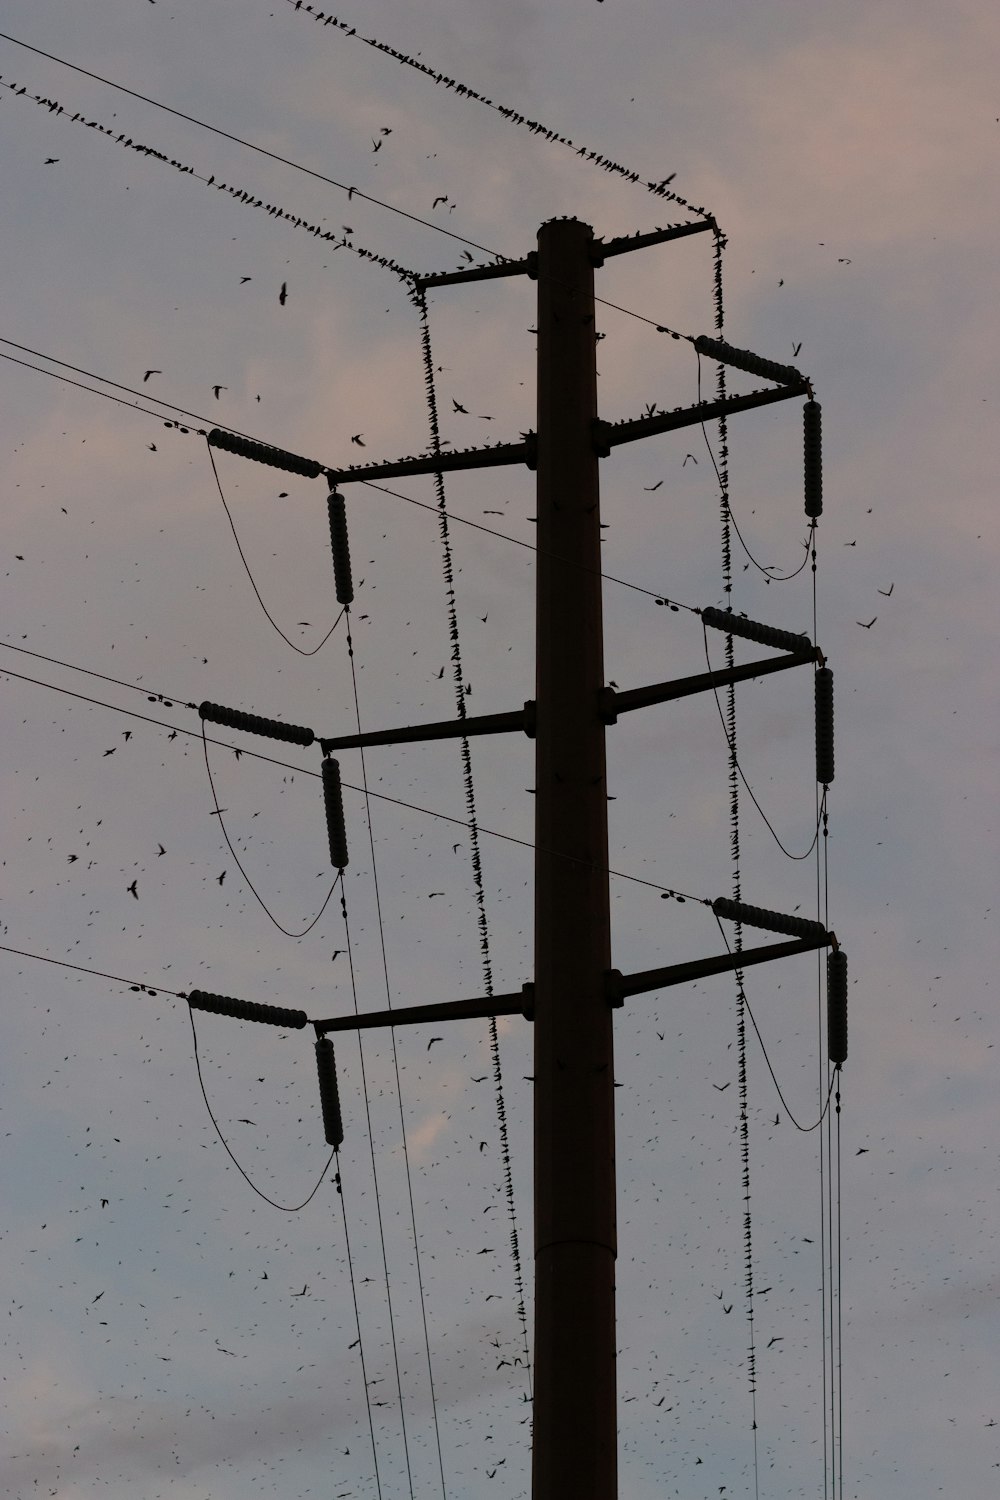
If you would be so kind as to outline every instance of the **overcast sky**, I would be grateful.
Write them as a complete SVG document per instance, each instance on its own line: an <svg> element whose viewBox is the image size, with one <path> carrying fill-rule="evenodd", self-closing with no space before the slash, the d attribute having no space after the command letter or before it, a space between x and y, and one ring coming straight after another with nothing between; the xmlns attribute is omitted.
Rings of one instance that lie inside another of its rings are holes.
<svg viewBox="0 0 1000 1500"><path fill-rule="evenodd" d="M347 0L331 26L281 0L6 0L0 54L4 236L0 379L4 511L2 943L2 997L4 1495L239 1500L249 1496L526 1496L530 1489L529 1395L488 1024L473 1021L337 1040L345 1132L339 1196L331 1172L298 1214L262 1202L225 1154L198 1082L185 990L199 988L331 1016L485 993L462 755L456 741L340 754L350 859L340 900L327 852L317 751L215 730L207 777L196 711L205 698L337 735L457 714L445 571L450 561L467 713L515 709L533 695L533 479L519 466L447 477L448 559L430 478L345 487L355 582L353 666L337 615L322 483L216 452L197 433L216 422L335 467L428 450L419 316L398 276L362 251L423 273L528 253L544 220L571 213L606 238L713 213L724 232L726 336L810 375L825 418L825 506L817 534L818 640L836 674L837 773L829 794L828 917L850 959L850 1039L838 1128L813 1130L826 1090L814 956L747 969L746 994L783 1098L749 1024L746 1051L757 1391L750 1397L740 1144L738 1002L732 977L637 997L616 1014L620 1495L993 1499L999 1476L996 1055L996 348L1000 20L984 0L679 5L656 0ZM711 694L625 716L608 733L614 964L627 972L721 951L719 928L705 906L660 899L665 888L708 899L731 892L726 738ZM689 428L617 449L602 464L607 678L625 687L705 670L701 621L654 603L723 604L716 429ZM289 1208L307 1198L326 1164L311 1034L200 1015L203 1083L232 1155L262 1192ZM597 274L601 412L612 420L697 401L697 359L683 335L714 331L710 234L611 260ZM511 440L534 425L535 284L514 278L432 291L428 317L442 437L453 448ZM733 538L734 608L794 631L812 631L812 573L773 583L804 560L800 401L785 401L730 420ZM532 978L532 744L515 734L470 743L491 976L499 994ZM736 690L736 743L746 780L789 852L807 852L815 828L812 683L796 670ZM498 1023L513 1200L531 1330L531 1031L519 1017ZM742 893L755 905L816 915L816 863L787 857L742 793ZM572 141L551 141L365 43L362 32ZM638 173L638 185L579 156L581 146ZM190 116L172 115L66 63ZM673 174L674 203L645 190ZM825 1338L832 1294L841 1350Z"/></svg>

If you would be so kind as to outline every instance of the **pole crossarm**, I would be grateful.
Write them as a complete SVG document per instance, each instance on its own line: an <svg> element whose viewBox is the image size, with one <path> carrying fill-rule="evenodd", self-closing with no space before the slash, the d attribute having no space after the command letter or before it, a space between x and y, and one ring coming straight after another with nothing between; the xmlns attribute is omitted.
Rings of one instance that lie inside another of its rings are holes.
<svg viewBox="0 0 1000 1500"><path fill-rule="evenodd" d="M336 750L454 738L462 738L520 730L529 738L535 738L535 703L529 699L521 710L491 714L378 731L372 731L318 740L325 755Z"/></svg>
<svg viewBox="0 0 1000 1500"><path fill-rule="evenodd" d="M459 269L453 272L433 274L426 276L417 276L413 278L413 285L420 290L431 287L502 278L522 274L529 274L531 267L531 256L527 258Z"/></svg>
<svg viewBox="0 0 1000 1500"><path fill-rule="evenodd" d="M714 219L710 217L704 220L680 223L644 233L638 232L631 236L620 236L607 241L595 240L591 253L592 264L599 266L608 258L702 232L714 231L717 227Z"/></svg>
<svg viewBox="0 0 1000 1500"><path fill-rule="evenodd" d="M804 641L803 651L711 671L665 682L652 684L626 690L615 690L605 686L601 692L600 711L604 724L614 724L619 714L684 697L708 690L782 671L819 659L819 652L808 641Z"/></svg>
<svg viewBox="0 0 1000 1500"><path fill-rule="evenodd" d="M457 1001L436 1003L343 1017L331 1018L312 1022L318 1035L338 1031L349 1031L443 1021L487 1018L492 1016L521 1014L527 1020L534 1019L534 985L526 982L521 991Z"/></svg>
<svg viewBox="0 0 1000 1500"><path fill-rule="evenodd" d="M607 457L613 447L688 426L711 421L724 416L792 398L811 395L811 382L804 380L776 389L764 389L737 396L732 396L637 419L627 419L614 424L598 420L593 423L594 443L600 457Z"/></svg>
<svg viewBox="0 0 1000 1500"><path fill-rule="evenodd" d="M694 981L706 977L829 946L835 943L835 935L824 930L794 941L766 945L626 975L613 968L606 974L606 992L610 1005L620 1008L626 997Z"/></svg>
<svg viewBox="0 0 1000 1500"><path fill-rule="evenodd" d="M443 473L449 471L477 469L521 463L533 470L535 466L535 434L528 432L521 443L507 444L500 443L490 448L461 450L457 452L433 454L376 464L351 466L346 469L327 469L323 471L332 485L414 475Z"/></svg>

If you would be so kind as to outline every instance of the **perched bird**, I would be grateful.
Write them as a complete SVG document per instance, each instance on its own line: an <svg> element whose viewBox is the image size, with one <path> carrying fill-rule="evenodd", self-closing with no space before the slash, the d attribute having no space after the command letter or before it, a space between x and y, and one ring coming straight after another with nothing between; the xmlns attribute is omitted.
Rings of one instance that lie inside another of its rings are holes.
<svg viewBox="0 0 1000 1500"><path fill-rule="evenodd" d="M284 306L287 300L287 284L283 281L279 294L279 304Z"/></svg>

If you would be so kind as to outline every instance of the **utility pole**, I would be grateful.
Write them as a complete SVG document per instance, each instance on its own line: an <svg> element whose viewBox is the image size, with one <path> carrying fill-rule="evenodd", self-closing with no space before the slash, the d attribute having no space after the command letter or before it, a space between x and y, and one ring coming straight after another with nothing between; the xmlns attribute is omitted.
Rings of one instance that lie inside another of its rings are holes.
<svg viewBox="0 0 1000 1500"><path fill-rule="evenodd" d="M543 224L538 236L536 716L534 1111L535 1298L533 1500L606 1500L617 1493L617 1425L615 1359L615 1268L616 1246L613 1035L605 978L611 964L605 730L599 706L604 685L598 460L593 438L597 410L593 240L591 227L569 218Z"/></svg>
<svg viewBox="0 0 1000 1500"><path fill-rule="evenodd" d="M708 218L604 242L574 218L549 221L539 229L537 250L524 258L413 279L415 290L524 274L537 280L537 431L511 443L338 469L216 428L208 443L266 464L326 480L337 599L348 608L353 597L342 484L521 463L537 470L536 697L518 709L333 737L207 702L199 706L202 719L308 746L318 740L324 755L323 779L332 864L343 871L348 860L336 750L518 731L536 740L534 977L517 991L309 1021L305 1013L192 991L190 1005L272 1025L314 1028L327 1143L339 1147L342 1130L330 1033L519 1014L534 1025L535 1366L532 1500L617 1500L617 1446L615 1287L616 1232L613 1013L629 997L819 949L828 948L827 987L830 1062L838 1068L846 1058L846 958L834 934L816 922L724 898L704 901L718 918L787 935L790 939L627 974L611 966L605 729L621 714L805 665L815 667L816 781L825 788L833 779L833 679L824 657L808 638L710 606L697 611L703 626L770 647L780 654L676 679L619 689L604 684L599 489L599 462L615 446L788 399L804 397L804 510L813 525L822 510L820 412L809 381L796 370L704 335L690 341L700 353L773 382L767 388L609 424L598 417L594 270L608 258L717 228Z"/></svg>

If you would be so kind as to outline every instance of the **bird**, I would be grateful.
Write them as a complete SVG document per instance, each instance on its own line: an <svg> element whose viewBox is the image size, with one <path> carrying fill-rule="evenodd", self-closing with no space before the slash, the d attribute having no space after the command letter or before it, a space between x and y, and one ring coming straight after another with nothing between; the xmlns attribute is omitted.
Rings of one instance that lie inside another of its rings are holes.
<svg viewBox="0 0 1000 1500"><path fill-rule="evenodd" d="M434 199L432 206L432 210L440 204L448 203L448 199L447 195L442 195Z"/></svg>
<svg viewBox="0 0 1000 1500"><path fill-rule="evenodd" d="M793 343L793 357L797 357L802 347L802 342Z"/></svg>
<svg viewBox="0 0 1000 1500"><path fill-rule="evenodd" d="M223 390L228 390L227 386L217 384L212 387L216 399L220 400L220 392Z"/></svg>
<svg viewBox="0 0 1000 1500"><path fill-rule="evenodd" d="M237 1120L237 1123L244 1123L253 1126L257 1123L248 1118L241 1118ZM267 1279L265 1272L264 1279Z"/></svg>
<svg viewBox="0 0 1000 1500"><path fill-rule="evenodd" d="M309 1286L305 1283L302 1290L303 1291L291 1294L293 1296L300 1297L306 1295Z"/></svg>
<svg viewBox="0 0 1000 1500"><path fill-rule="evenodd" d="M392 128L383 126L380 129L380 133L385 136L392 133Z"/></svg>
<svg viewBox="0 0 1000 1500"><path fill-rule="evenodd" d="M891 597L894 587L894 581L890 586L888 590L884 590L878 589L877 592L885 597Z"/></svg>
<svg viewBox="0 0 1000 1500"><path fill-rule="evenodd" d="M105 1198L100 1199L102 1209L103 1208L109 1205L109 1200Z"/></svg>
<svg viewBox="0 0 1000 1500"><path fill-rule="evenodd" d="M481 1153L486 1147L488 1143L485 1141L479 1141L479 1149Z"/></svg>
<svg viewBox="0 0 1000 1500"><path fill-rule="evenodd" d="M452 398L453 402L453 408L455 413L468 414L468 409L466 408L454 398Z"/></svg>
<svg viewBox="0 0 1000 1500"><path fill-rule="evenodd" d="M486 1081L489 1075L481 1075L483 1076L471 1078L471 1081L476 1082Z"/></svg>
<svg viewBox="0 0 1000 1500"><path fill-rule="evenodd" d="M681 467L687 466L685 465L690 458L697 466L698 460L692 453L687 453Z"/></svg>
<svg viewBox="0 0 1000 1500"><path fill-rule="evenodd" d="M381 149L383 142L382 140L372 140L372 151L376 152Z"/></svg>
<svg viewBox="0 0 1000 1500"><path fill-rule="evenodd" d="M877 619L877 615L869 622L855 622L862 628L871 629Z"/></svg>
<svg viewBox="0 0 1000 1500"><path fill-rule="evenodd" d="M338 955L345 950L336 950L332 956L331 961L335 960Z"/></svg>
<svg viewBox="0 0 1000 1500"><path fill-rule="evenodd" d="M428 893L428 899L439 896L442 896L446 893L442 892L435 891L435 892Z"/></svg>
<svg viewBox="0 0 1000 1500"><path fill-rule="evenodd" d="M279 294L279 304L283 306L285 305L287 298L287 284L283 281Z"/></svg>
<svg viewBox="0 0 1000 1500"><path fill-rule="evenodd" d="M151 443L147 445L150 452L154 452L158 451L156 443Z"/></svg>
<svg viewBox="0 0 1000 1500"><path fill-rule="evenodd" d="M47 158L44 164L46 165L57 164L60 159L56 158Z"/></svg>
<svg viewBox="0 0 1000 1500"><path fill-rule="evenodd" d="M134 879L130 886L127 887L128 893L132 894L134 898L138 900L137 885L137 879Z"/></svg>
<svg viewBox="0 0 1000 1500"><path fill-rule="evenodd" d="M662 479L652 486L643 488L648 492L654 492L662 485L663 481Z"/></svg>
<svg viewBox="0 0 1000 1500"><path fill-rule="evenodd" d="M855 1155L867 1154L869 1148L858 1148Z"/></svg>
<svg viewBox="0 0 1000 1500"><path fill-rule="evenodd" d="M733 1304L729 1304L728 1306L724 1304L723 1309L724 1314L729 1314L732 1310Z"/></svg>
<svg viewBox="0 0 1000 1500"><path fill-rule="evenodd" d="M162 370L154 369L147 369L144 374L143 379L143 383L147 382L152 375L163 373Z"/></svg>
<svg viewBox="0 0 1000 1500"><path fill-rule="evenodd" d="M217 878L217 882L222 885L225 879L227 872L225 869Z"/></svg>
<svg viewBox="0 0 1000 1500"><path fill-rule="evenodd" d="M713 1083L713 1088L721 1092L728 1088L730 1086L731 1080L720 1086Z"/></svg>
<svg viewBox="0 0 1000 1500"><path fill-rule="evenodd" d="M95 1303L103 1297L105 1291L102 1291L95 1296L92 1300L92 1303Z"/></svg>
<svg viewBox="0 0 1000 1500"><path fill-rule="evenodd" d="M362 439L362 433L351 436L351 442L356 445L361 446L366 446Z"/></svg>
<svg viewBox="0 0 1000 1500"><path fill-rule="evenodd" d="M856 546L856 539L846 542L842 545L849 547L853 547Z"/></svg>
<svg viewBox="0 0 1000 1500"><path fill-rule="evenodd" d="M461 253L462 257L471 263L474 258L471 253L471 252L463 250Z"/></svg>
<svg viewBox="0 0 1000 1500"><path fill-rule="evenodd" d="M783 1341L783 1336L773 1336L769 1341L767 1348L771 1347L775 1343L779 1341Z"/></svg>
<svg viewBox="0 0 1000 1500"><path fill-rule="evenodd" d="M436 1042L442 1041L442 1037L432 1037L427 1044L427 1050L429 1051L431 1046Z"/></svg>
<svg viewBox="0 0 1000 1500"><path fill-rule="evenodd" d="M452 846L453 852L457 852L461 846L458 842Z"/></svg>
<svg viewBox="0 0 1000 1500"><path fill-rule="evenodd" d="M440 670L434 675L439 679L443 679L444 670L445 670L443 665Z"/></svg>
<svg viewBox="0 0 1000 1500"><path fill-rule="evenodd" d="M245 284L253 278L249 276L240 276L240 284Z"/></svg>

